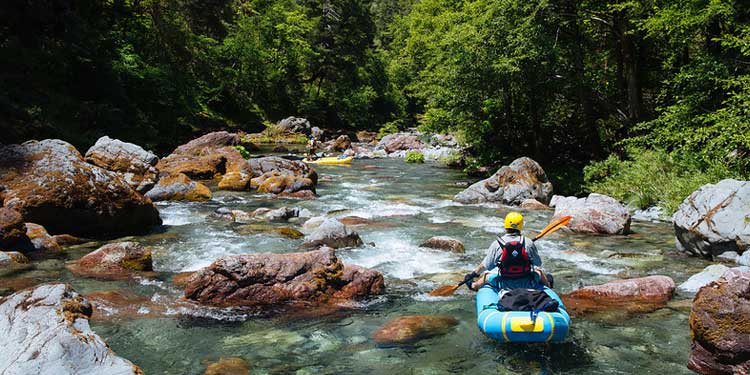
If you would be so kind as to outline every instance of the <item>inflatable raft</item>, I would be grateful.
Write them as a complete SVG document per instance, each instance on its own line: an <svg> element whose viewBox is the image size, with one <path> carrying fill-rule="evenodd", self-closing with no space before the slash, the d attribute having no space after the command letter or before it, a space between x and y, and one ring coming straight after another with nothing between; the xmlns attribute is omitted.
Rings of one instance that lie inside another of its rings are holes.
<svg viewBox="0 0 750 375"><path fill-rule="evenodd" d="M559 296L551 289L545 287L543 291L560 304L557 312L539 312L533 324L530 311L501 311L497 310L498 291L486 284L476 294L477 323L480 330L487 336L501 342L562 342L567 336L570 322L570 318ZM493 274L490 279L498 276Z"/></svg>
<svg viewBox="0 0 750 375"><path fill-rule="evenodd" d="M344 158L334 157L324 157L313 160L310 160L306 158L301 161L310 164L331 164L329 165L338 164L351 164L353 157L349 156Z"/></svg>

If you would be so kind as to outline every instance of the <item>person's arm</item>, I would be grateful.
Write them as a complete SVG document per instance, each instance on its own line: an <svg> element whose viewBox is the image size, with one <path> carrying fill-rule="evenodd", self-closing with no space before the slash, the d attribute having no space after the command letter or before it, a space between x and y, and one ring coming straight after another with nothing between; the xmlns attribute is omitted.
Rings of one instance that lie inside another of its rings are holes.
<svg viewBox="0 0 750 375"><path fill-rule="evenodd" d="M527 239L529 243L527 247L527 251L528 251L533 270L539 274L541 282L548 287L551 287L544 271L542 267L541 268L542 262L541 258L538 254L538 251L534 242Z"/></svg>

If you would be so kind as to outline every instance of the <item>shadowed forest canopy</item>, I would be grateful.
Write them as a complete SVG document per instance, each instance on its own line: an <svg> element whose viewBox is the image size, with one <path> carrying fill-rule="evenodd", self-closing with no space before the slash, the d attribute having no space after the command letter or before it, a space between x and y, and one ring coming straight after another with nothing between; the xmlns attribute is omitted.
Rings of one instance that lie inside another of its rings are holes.
<svg viewBox="0 0 750 375"><path fill-rule="evenodd" d="M6 0L0 10L0 128L4 144L32 138L59 137L85 147L104 134L163 151L196 134L219 128L253 131L289 115L305 116L318 127L348 131L417 127L428 131L456 133L479 163L503 162L524 154L549 164L581 166L614 153L620 158L634 158L645 148L670 155L688 155L698 170L720 162L733 175L746 175L750 161L750 3L743 1L699 0L606 1L536 0L459 1L453 0L208 0L139 0L79 1L70 0ZM602 166L588 175L594 182L613 173Z"/></svg>

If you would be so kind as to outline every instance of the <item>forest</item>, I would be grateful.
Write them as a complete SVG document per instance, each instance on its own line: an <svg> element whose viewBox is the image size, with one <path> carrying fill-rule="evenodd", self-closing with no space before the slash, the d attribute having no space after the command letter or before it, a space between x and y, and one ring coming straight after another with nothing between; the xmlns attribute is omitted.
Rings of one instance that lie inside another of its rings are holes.
<svg viewBox="0 0 750 375"><path fill-rule="evenodd" d="M314 125L346 133L369 129L383 134L413 127L429 132L452 133L467 147L468 166L497 165L527 155L545 165L564 192L600 191L647 206L671 194L680 200L697 186L726 177L745 178L750 172L750 2L717 0L634 0L630 1L514 0L483 1L431 0L103 0L6 0L0 10L0 144L55 136L84 148L103 134L133 142L163 153L191 137L216 129L256 131L289 115L307 117Z"/></svg>

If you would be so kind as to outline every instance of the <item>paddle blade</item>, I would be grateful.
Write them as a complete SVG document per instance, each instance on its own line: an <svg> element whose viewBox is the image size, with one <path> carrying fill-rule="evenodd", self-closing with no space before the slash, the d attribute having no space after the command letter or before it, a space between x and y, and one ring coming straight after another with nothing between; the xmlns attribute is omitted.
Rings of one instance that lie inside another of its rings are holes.
<svg viewBox="0 0 750 375"><path fill-rule="evenodd" d="M442 297L449 296L455 293L456 291L460 286L461 285L444 285L432 291L429 295L435 297Z"/></svg>
<svg viewBox="0 0 750 375"><path fill-rule="evenodd" d="M571 216L563 216L551 222L533 239L534 241L543 237L569 224L571 220Z"/></svg>

